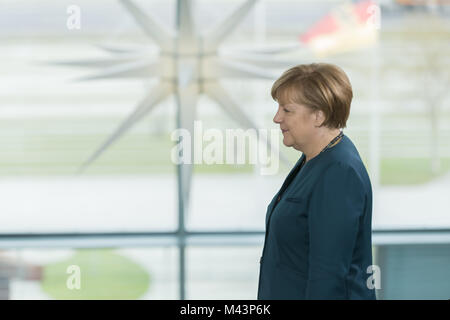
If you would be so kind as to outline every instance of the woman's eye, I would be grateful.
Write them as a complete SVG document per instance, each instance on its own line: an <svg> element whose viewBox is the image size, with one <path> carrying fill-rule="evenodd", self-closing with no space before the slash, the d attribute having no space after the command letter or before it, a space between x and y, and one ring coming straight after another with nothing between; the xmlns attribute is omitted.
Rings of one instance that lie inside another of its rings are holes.
<svg viewBox="0 0 450 320"><path fill-rule="evenodd" d="M282 109L286 112L288 112L290 111L284 108Z"/></svg>

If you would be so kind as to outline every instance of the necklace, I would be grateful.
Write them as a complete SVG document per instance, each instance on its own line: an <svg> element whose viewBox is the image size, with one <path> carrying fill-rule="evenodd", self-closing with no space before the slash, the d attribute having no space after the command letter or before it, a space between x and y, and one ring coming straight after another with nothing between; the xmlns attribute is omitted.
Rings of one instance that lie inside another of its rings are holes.
<svg viewBox="0 0 450 320"><path fill-rule="evenodd" d="M325 146L319 154L320 154L326 150L330 148L331 148L332 145L343 136L343 131L339 131L341 132L334 138L332 140L327 146ZM305 163L306 157L305 157L300 165L300 168Z"/></svg>
<svg viewBox="0 0 450 320"><path fill-rule="evenodd" d="M339 139L343 136L343 131L339 131L341 132L325 147L320 153L321 153L328 149Z"/></svg>

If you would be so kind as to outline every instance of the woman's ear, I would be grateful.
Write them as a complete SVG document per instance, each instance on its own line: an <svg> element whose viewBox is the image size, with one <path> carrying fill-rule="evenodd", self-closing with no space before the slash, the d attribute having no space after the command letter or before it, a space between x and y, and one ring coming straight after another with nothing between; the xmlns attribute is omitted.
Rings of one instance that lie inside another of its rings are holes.
<svg viewBox="0 0 450 320"><path fill-rule="evenodd" d="M323 112L324 111L318 110L317 109L314 113L314 123L315 127L321 127L323 123L325 120L325 116Z"/></svg>

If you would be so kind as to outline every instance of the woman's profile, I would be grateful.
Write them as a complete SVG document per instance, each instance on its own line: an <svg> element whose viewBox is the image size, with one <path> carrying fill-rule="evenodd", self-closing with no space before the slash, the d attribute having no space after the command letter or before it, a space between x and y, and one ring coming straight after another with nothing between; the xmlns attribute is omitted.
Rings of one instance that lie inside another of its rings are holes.
<svg viewBox="0 0 450 320"><path fill-rule="evenodd" d="M283 144L303 153L268 206L266 217L266 233L260 264L257 299L376 299L375 291L367 285L368 274L367 270L372 264L371 222L372 218L372 186L367 172L353 141L343 132L350 113L350 107L353 96L351 84L345 72L335 65L324 63L313 63L294 67L284 72L272 87L271 93L274 100L278 102L278 109L273 120L279 125L283 135Z"/></svg>

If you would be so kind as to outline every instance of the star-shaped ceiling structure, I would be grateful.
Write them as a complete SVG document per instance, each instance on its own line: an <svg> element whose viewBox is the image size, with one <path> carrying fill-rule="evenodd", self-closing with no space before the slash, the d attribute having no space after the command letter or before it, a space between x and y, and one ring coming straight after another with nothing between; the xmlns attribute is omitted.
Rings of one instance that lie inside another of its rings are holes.
<svg viewBox="0 0 450 320"><path fill-rule="evenodd" d="M118 78L155 78L159 81L138 104L134 110L80 167L80 173L103 153L110 145L121 137L135 124L150 113L155 107L172 94L176 96L177 108L177 127L186 129L193 134L194 122L197 116L197 100L200 94L205 94L219 105L225 113L246 129L252 128L257 129L255 122L240 108L219 82L222 78L275 79L279 76L266 68L287 68L299 63L274 58L273 54L299 49L299 44L243 50L219 51L219 47L248 13L257 0L249 0L245 1L213 28L204 34L196 30L192 15L193 0L177 0L177 30L172 30L160 24L130 0L119 0L149 38L155 42L160 49L156 58L148 51L148 47L138 47L132 48L104 46L103 49L115 55L111 58L103 59L65 62L61 64L77 66L103 68L100 72L84 77L78 80L88 80ZM178 164L179 202L183 213L189 204L189 194L192 172L192 164ZM269 148L276 148L257 130L260 139L269 144ZM289 163L286 157L281 154L282 162Z"/></svg>

